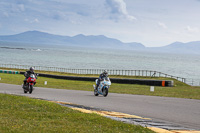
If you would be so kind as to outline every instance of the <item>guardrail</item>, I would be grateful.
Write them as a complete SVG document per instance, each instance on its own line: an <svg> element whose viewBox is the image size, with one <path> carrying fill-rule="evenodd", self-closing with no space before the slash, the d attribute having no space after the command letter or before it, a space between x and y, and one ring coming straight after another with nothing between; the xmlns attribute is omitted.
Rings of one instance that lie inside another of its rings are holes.
<svg viewBox="0 0 200 133"><path fill-rule="evenodd" d="M166 77L175 79L185 83L187 83L187 82L186 78L179 77L171 75L156 71L146 70L117 70L111 69L113 70L107 69L109 75L114 75L131 76L135 76L152 77ZM34 70L47 71L62 72L78 74L98 74L102 73L104 69L79 69L61 68L55 67L37 66L33 66L36 69ZM27 65L23 65L9 64L0 64L0 67L5 68L25 69L29 69L31 66Z"/></svg>
<svg viewBox="0 0 200 133"><path fill-rule="evenodd" d="M174 84L173 80L159 80L143 79L128 79L110 78L112 82L113 83L130 84L138 84L143 85L158 86L169 87L173 87L174 85ZM55 75L48 74L38 73L40 75L38 76L51 78L62 79L72 80L89 81L94 81L98 78L92 77L85 77L71 76ZM26 72L20 72L20 74L24 74Z"/></svg>

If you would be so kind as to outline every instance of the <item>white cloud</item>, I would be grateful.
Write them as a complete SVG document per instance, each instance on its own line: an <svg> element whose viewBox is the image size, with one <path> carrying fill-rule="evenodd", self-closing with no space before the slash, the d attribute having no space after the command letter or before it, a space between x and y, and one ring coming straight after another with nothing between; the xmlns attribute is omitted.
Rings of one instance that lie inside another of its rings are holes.
<svg viewBox="0 0 200 133"><path fill-rule="evenodd" d="M114 15L114 18L118 18L120 16L125 17L127 19L133 21L131 20L136 20L136 18L128 13L126 6L126 3L122 0L106 0L106 4L111 10L112 15Z"/></svg>
<svg viewBox="0 0 200 133"><path fill-rule="evenodd" d="M34 22L38 23L40 21L36 18L35 17Z"/></svg>
<svg viewBox="0 0 200 133"><path fill-rule="evenodd" d="M188 26L184 29L187 29L185 30L191 33L198 33L200 31L199 28L195 27L192 27Z"/></svg>
<svg viewBox="0 0 200 133"><path fill-rule="evenodd" d="M32 20L26 18L26 19L23 20L30 23L39 23L39 20L36 18Z"/></svg>
<svg viewBox="0 0 200 133"><path fill-rule="evenodd" d="M158 25L163 28L166 29L168 28L165 23L159 22L158 21Z"/></svg>
<svg viewBox="0 0 200 133"><path fill-rule="evenodd" d="M20 11L25 11L25 8L23 4L19 4L18 7Z"/></svg>
<svg viewBox="0 0 200 133"><path fill-rule="evenodd" d="M8 17L9 17L9 15L6 11L5 13L4 11L3 16Z"/></svg>
<svg viewBox="0 0 200 133"><path fill-rule="evenodd" d="M24 4L18 4L12 3L11 5L10 3L12 13L16 12L17 13L24 12L25 10Z"/></svg>

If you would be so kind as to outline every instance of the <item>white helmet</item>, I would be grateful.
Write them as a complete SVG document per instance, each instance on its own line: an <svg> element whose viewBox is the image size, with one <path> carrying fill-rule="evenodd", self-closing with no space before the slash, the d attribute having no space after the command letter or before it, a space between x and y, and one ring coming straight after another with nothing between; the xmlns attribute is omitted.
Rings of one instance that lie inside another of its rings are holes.
<svg viewBox="0 0 200 133"><path fill-rule="evenodd" d="M30 69L29 69L32 73L34 71L34 67L30 67Z"/></svg>
<svg viewBox="0 0 200 133"><path fill-rule="evenodd" d="M108 73L105 69L103 73L105 76L108 76Z"/></svg>

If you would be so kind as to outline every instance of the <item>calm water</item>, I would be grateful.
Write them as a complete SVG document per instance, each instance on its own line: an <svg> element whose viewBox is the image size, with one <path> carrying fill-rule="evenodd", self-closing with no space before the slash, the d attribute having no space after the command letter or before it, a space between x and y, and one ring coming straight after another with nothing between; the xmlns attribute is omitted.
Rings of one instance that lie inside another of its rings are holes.
<svg viewBox="0 0 200 133"><path fill-rule="evenodd" d="M164 53L140 52L136 51L121 50L99 49L94 49L75 47L53 46L43 45L45 46L27 46L20 44L0 43L0 44L0 64L13 64L24 65L45 66L80 69L86 68L84 69L121 69L144 70L148 70L159 71L171 75L178 76L189 79L194 79L198 86L200 83L200 56L196 55L170 54ZM22 49L14 49L16 48L24 48ZM8 48L1 48L3 47L10 47Z"/></svg>

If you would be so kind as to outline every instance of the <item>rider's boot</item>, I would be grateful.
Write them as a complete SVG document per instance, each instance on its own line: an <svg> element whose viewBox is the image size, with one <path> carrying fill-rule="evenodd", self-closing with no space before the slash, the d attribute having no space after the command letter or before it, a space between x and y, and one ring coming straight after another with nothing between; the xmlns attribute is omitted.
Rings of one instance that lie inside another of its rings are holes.
<svg viewBox="0 0 200 133"><path fill-rule="evenodd" d="M23 89L25 89L27 84L26 80L24 80Z"/></svg>
<svg viewBox="0 0 200 133"><path fill-rule="evenodd" d="M96 85L95 90L99 89L98 88L98 85Z"/></svg>
<svg viewBox="0 0 200 133"><path fill-rule="evenodd" d="M25 89L25 84L23 84L22 88Z"/></svg>

